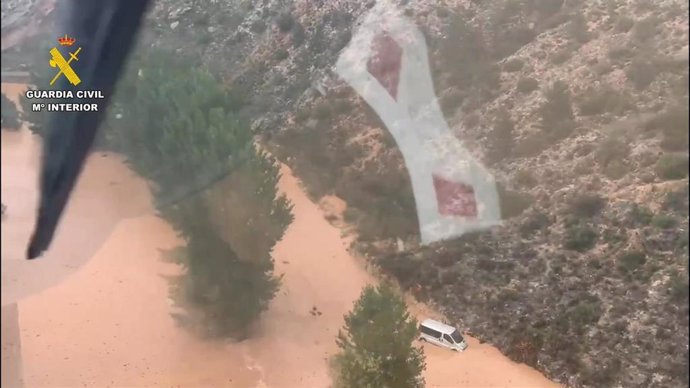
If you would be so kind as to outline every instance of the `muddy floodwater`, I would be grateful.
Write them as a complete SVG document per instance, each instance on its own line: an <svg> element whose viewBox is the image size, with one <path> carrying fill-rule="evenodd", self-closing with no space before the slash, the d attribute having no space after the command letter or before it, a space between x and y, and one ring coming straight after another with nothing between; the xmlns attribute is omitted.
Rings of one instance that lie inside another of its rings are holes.
<svg viewBox="0 0 690 388"><path fill-rule="evenodd" d="M288 168L283 167L280 188L294 204L295 219L274 251L277 274L284 274L282 288L260 321L256 336L242 342L202 341L176 325L172 318L166 276L176 274L179 268L163 259L164 252L181 244L169 225L155 215L146 183L129 170L117 154L94 153L90 158L48 256L28 263L23 256L35 213L38 157L40 151L38 139L25 130L14 132L2 130L2 202L8 206L2 229L3 372L14 372L12 379L3 377L3 387L304 387L325 388L331 386L327 360L336 350L335 337L353 303L365 285L376 281L365 269L361 261L348 252L349 241L341 230L325 220L325 213L338 215L346 204L332 198L317 205L309 200ZM469 338L469 349L460 354L425 344L427 387L558 387L530 367L513 363L495 349ZM2 84L3 92L14 98L22 89L21 85ZM410 308L422 318L435 314L423 306L412 304ZM314 306L322 315L309 313Z"/></svg>

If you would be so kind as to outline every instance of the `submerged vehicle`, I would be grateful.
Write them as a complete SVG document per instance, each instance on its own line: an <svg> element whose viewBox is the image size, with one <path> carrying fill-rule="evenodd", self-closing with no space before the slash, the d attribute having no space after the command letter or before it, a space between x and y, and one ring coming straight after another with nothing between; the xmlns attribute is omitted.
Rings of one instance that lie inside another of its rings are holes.
<svg viewBox="0 0 690 388"><path fill-rule="evenodd" d="M456 328L431 319L426 319L419 325L420 335L419 340L422 341L432 343L436 345L448 348L455 351L464 351L468 346L464 338Z"/></svg>

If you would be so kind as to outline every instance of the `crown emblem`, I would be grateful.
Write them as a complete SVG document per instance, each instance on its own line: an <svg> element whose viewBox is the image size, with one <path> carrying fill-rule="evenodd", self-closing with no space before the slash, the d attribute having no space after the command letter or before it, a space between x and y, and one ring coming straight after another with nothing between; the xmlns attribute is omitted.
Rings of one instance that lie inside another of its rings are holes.
<svg viewBox="0 0 690 388"><path fill-rule="evenodd" d="M65 46L70 46L74 44L76 40L75 39L70 37L66 34L62 37L59 37L57 40L60 45Z"/></svg>

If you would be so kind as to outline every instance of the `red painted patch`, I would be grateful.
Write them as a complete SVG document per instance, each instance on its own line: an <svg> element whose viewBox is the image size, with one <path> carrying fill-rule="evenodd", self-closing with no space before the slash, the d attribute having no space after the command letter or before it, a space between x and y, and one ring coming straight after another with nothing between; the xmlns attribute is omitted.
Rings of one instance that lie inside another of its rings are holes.
<svg viewBox="0 0 690 388"><path fill-rule="evenodd" d="M463 183L452 182L433 174L433 182L435 190L439 214L446 216L455 216L476 218L478 215L477 204L473 187Z"/></svg>
<svg viewBox="0 0 690 388"><path fill-rule="evenodd" d="M376 37L373 41L372 45L374 54L367 63L367 69L369 73L373 75L395 100L397 100L397 96L403 49L385 32Z"/></svg>

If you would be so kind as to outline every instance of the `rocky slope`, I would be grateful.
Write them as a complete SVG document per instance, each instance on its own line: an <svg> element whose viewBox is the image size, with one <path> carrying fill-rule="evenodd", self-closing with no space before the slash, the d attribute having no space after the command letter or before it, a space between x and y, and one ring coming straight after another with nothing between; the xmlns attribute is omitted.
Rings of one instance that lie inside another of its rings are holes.
<svg viewBox="0 0 690 388"><path fill-rule="evenodd" d="M677 387L688 383L688 4L681 1L628 0L575 2L558 0L397 2L425 32L431 52L434 81L447 121L476 157L486 163L499 181L505 224L493 230L424 248L419 247L414 202L401 156L375 114L330 70L340 50L348 43L354 21L374 3L365 1L210 1L170 0L157 2L147 22L145 45L160 45L199 57L229 85L253 98L246 110L268 147L295 170L315 198L334 193L349 203L347 217L361 236L357 248L419 298L435 304L451 320L520 361L536 366L549 376L570 386Z"/></svg>

